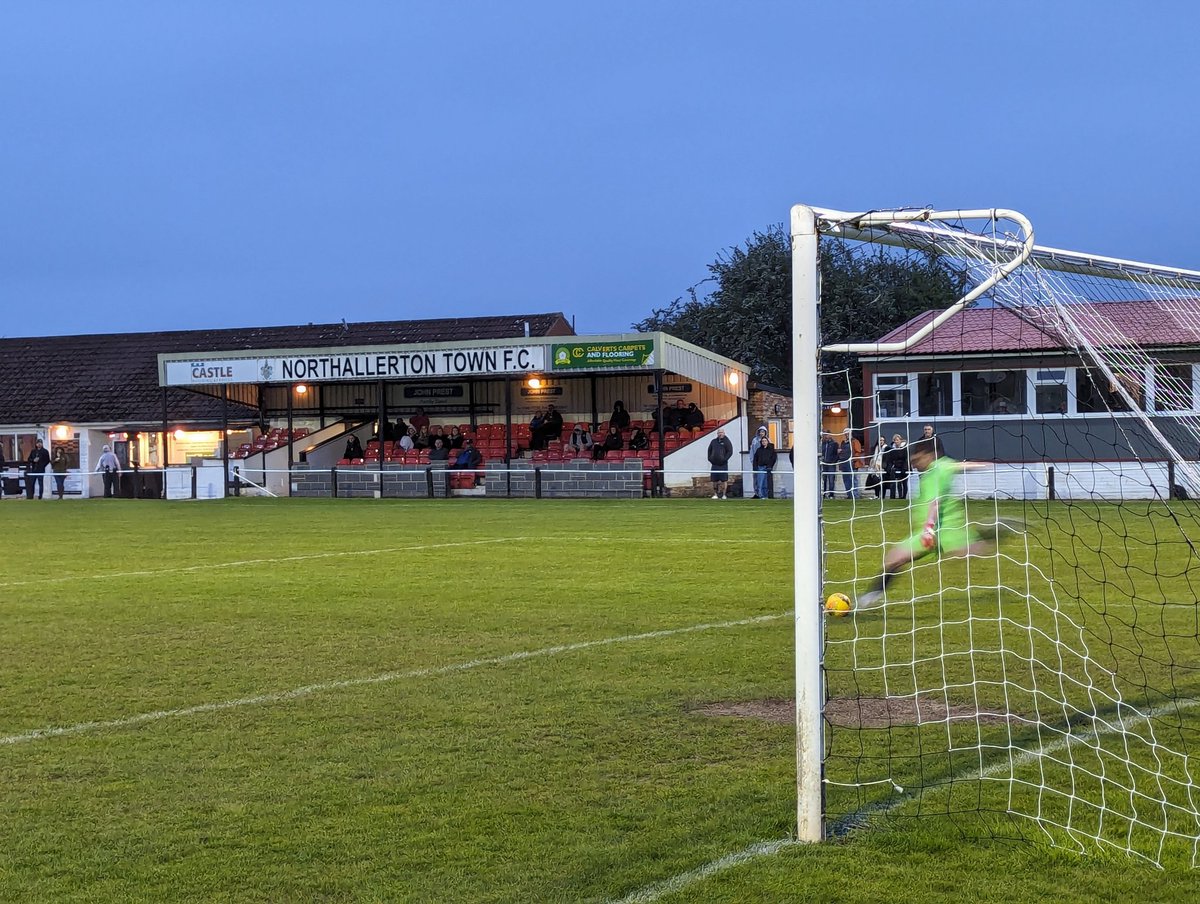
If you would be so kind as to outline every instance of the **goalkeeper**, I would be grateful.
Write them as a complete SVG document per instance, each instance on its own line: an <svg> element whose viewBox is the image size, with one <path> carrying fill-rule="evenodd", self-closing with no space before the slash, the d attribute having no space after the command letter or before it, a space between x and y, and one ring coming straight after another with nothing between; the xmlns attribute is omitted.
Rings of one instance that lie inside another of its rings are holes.
<svg viewBox="0 0 1200 904"><path fill-rule="evenodd" d="M889 550L885 558L883 572L857 600L856 609L867 609L882 605L886 586L903 568L936 551L948 556L966 556L980 553L987 548L987 541L994 539L1000 525L1017 528L1002 522L992 525L968 525L965 507L961 498L954 493L954 481L959 471L974 466L959 462L944 455L936 436L916 440L908 446L910 466L920 473L918 496L910 508L914 531L908 538Z"/></svg>

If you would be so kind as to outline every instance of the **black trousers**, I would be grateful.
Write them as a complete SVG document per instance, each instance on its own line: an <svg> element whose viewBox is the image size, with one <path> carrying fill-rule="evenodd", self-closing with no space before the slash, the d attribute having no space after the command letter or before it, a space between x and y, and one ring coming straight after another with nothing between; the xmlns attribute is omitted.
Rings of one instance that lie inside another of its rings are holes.
<svg viewBox="0 0 1200 904"><path fill-rule="evenodd" d="M35 473L27 473L25 480L26 494L28 499L34 499L34 485L36 482L37 490L37 498L42 499L44 490L44 475Z"/></svg>
<svg viewBox="0 0 1200 904"><path fill-rule="evenodd" d="M112 498L114 495L114 490L116 485L117 473L107 470L103 474L104 494L105 498Z"/></svg>

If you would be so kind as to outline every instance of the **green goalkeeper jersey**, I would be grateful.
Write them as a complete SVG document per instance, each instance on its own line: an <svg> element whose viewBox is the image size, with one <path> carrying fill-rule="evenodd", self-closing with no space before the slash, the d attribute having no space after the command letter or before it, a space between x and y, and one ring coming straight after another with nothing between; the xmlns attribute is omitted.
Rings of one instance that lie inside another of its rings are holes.
<svg viewBox="0 0 1200 904"><path fill-rule="evenodd" d="M942 551L958 551L969 545L972 539L966 521L965 507L962 500L954 491L954 482L959 470L958 462L951 458L940 457L920 475L918 495L910 510L914 535L910 538L915 548L929 550L935 546Z"/></svg>

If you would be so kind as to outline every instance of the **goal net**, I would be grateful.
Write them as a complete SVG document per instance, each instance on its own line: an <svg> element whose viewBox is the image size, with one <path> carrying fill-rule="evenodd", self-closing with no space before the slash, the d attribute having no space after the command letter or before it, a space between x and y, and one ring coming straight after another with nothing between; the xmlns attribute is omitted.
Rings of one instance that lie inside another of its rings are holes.
<svg viewBox="0 0 1200 904"><path fill-rule="evenodd" d="M819 304L822 351L796 361L798 436L811 404L813 479L797 482L797 640L812 626L821 639L821 743L826 833L878 817L950 816L969 832L1032 837L1084 851L1112 848L1152 862L1196 865L1200 840L1200 766L1191 759L1200 748L1200 529L1200 470L1200 273L1036 246L1030 224L1015 212L878 212L855 214L799 208L815 227L816 241L795 241L797 333L803 338L811 301ZM830 608L816 621L810 611L838 592L851 600L848 614ZM816 533L819 558L800 551L805 531ZM800 796L812 791L801 768ZM798 684L806 671L798 651Z"/></svg>

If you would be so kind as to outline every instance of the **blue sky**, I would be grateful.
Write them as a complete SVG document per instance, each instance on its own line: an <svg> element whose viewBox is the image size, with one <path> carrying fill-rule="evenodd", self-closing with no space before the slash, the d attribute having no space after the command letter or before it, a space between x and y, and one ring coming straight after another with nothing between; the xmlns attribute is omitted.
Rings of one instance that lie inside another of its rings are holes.
<svg viewBox="0 0 1200 904"><path fill-rule="evenodd" d="M911 205L1012 207L1029 214L1043 243L1200 269L1200 244L1192 238L1200 65L1194 49L1200 10L1186 3L710 2L569 3L209 2L5 4L0 18L0 335L14 336L563 311L582 332L620 332L702 279L717 253L785 216L795 201L845 209Z"/></svg>

